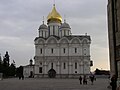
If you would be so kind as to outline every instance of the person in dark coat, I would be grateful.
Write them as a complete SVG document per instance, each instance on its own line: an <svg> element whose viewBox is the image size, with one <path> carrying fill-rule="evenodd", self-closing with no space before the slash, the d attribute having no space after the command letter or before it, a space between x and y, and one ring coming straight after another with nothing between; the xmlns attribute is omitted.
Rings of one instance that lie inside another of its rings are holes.
<svg viewBox="0 0 120 90"><path fill-rule="evenodd" d="M85 74L83 77L83 84L87 85L87 78Z"/></svg>
<svg viewBox="0 0 120 90"><path fill-rule="evenodd" d="M90 79L92 86L95 79L95 77L92 73L89 78L90 78Z"/></svg>
<svg viewBox="0 0 120 90"><path fill-rule="evenodd" d="M82 77L81 76L79 77L80 85L82 84Z"/></svg>
<svg viewBox="0 0 120 90"><path fill-rule="evenodd" d="M110 85L112 86L112 90L116 90L117 86L117 79L116 75L113 75L111 79L111 81Z"/></svg>

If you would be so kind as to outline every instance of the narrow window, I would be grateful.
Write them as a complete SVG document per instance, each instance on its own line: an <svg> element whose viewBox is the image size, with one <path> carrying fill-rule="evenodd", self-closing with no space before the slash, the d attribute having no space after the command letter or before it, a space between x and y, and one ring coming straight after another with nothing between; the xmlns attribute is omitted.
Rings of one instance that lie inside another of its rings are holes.
<svg viewBox="0 0 120 90"><path fill-rule="evenodd" d="M84 48L84 55L86 55L86 48Z"/></svg>
<svg viewBox="0 0 120 90"><path fill-rule="evenodd" d="M39 73L42 73L42 67L39 67Z"/></svg>
<svg viewBox="0 0 120 90"><path fill-rule="evenodd" d="M69 36L69 32L68 30L68 34Z"/></svg>
<svg viewBox="0 0 120 90"><path fill-rule="evenodd" d="M64 36L66 36L66 31L64 29Z"/></svg>
<svg viewBox="0 0 120 90"><path fill-rule="evenodd" d="M45 32L45 39L46 37L46 30Z"/></svg>
<svg viewBox="0 0 120 90"><path fill-rule="evenodd" d="M66 69L66 63L64 63L63 68Z"/></svg>
<svg viewBox="0 0 120 90"><path fill-rule="evenodd" d="M62 30L60 31L61 33L61 38L62 36Z"/></svg>
<svg viewBox="0 0 120 90"><path fill-rule="evenodd" d="M75 53L77 53L77 48L75 48Z"/></svg>
<svg viewBox="0 0 120 90"><path fill-rule="evenodd" d="M53 49L52 47L51 52L53 55Z"/></svg>
<svg viewBox="0 0 120 90"><path fill-rule="evenodd" d="M50 37L50 26L48 26L48 31Z"/></svg>
<svg viewBox="0 0 120 90"><path fill-rule="evenodd" d="M63 53L65 53L65 48L63 48Z"/></svg>
<svg viewBox="0 0 120 90"><path fill-rule="evenodd" d="M55 35L55 26L53 26L53 35Z"/></svg>
<svg viewBox="0 0 120 90"><path fill-rule="evenodd" d="M42 47L40 50L40 54L42 54Z"/></svg>
<svg viewBox="0 0 120 90"><path fill-rule="evenodd" d="M51 68L53 68L53 63L51 63Z"/></svg>
<svg viewBox="0 0 120 90"><path fill-rule="evenodd" d="M75 69L77 69L77 63L75 63Z"/></svg>
<svg viewBox="0 0 120 90"><path fill-rule="evenodd" d="M42 32L42 38L43 36L43 30Z"/></svg>

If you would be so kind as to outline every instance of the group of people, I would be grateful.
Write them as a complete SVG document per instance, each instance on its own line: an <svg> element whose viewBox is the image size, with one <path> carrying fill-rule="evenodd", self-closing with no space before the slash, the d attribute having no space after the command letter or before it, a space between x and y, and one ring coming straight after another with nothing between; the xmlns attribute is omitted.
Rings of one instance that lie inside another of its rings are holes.
<svg viewBox="0 0 120 90"><path fill-rule="evenodd" d="M85 75L79 77L80 85L83 84L83 85L87 85L88 79L91 81L91 85L93 85L93 83L96 79L94 75L92 74L88 77ZM114 75L109 79L111 80L110 85L112 88L112 90L116 90L117 86L117 77L118 76Z"/></svg>
<svg viewBox="0 0 120 90"><path fill-rule="evenodd" d="M87 85L87 81L88 77L85 75L84 74L82 78L82 76L79 77L80 85L83 83L85 85ZM89 77L89 78L91 82L91 84L92 86L95 79L95 77L92 73Z"/></svg>

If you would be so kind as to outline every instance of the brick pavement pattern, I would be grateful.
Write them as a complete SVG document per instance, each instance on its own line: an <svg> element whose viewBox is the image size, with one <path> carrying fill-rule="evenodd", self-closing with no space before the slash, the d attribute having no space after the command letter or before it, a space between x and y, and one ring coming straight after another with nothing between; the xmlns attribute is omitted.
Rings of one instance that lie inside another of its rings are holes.
<svg viewBox="0 0 120 90"><path fill-rule="evenodd" d="M87 85L81 85L79 84L79 80L77 79L39 79L41 78L37 79L28 79L20 80L16 78L14 79L5 79L1 81L0 82L0 90L110 90L108 89L107 89L108 83L109 85L109 80L107 79L98 79L94 82L94 86L93 84L92 86L89 80Z"/></svg>

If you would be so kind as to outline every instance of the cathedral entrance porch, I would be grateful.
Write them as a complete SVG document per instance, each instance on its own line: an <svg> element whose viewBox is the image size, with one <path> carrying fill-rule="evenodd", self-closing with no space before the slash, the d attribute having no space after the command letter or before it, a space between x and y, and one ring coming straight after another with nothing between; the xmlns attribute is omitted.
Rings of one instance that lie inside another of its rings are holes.
<svg viewBox="0 0 120 90"><path fill-rule="evenodd" d="M56 72L52 67L48 72L48 76L51 78L55 78L56 76Z"/></svg>

